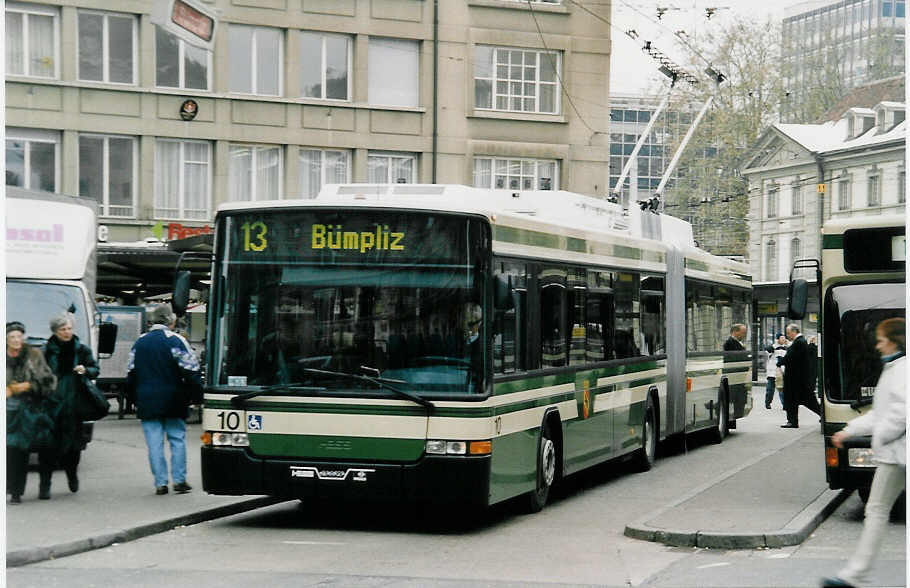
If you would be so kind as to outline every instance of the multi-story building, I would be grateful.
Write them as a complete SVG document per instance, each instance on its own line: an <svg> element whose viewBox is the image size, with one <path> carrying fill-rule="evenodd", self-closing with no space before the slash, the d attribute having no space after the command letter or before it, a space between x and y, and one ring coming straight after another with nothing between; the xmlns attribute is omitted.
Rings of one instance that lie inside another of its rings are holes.
<svg viewBox="0 0 910 588"><path fill-rule="evenodd" d="M203 231L221 202L313 197L325 182L458 183L509 189L562 189L592 194L606 194L608 111L601 106L608 95L610 49L609 2L590 8L605 15L602 22L568 2L553 0L447 0L441 3L411 0L210 0L219 17L213 52L207 53L173 36L151 23L151 2L139 0L61 0L6 4L6 144L7 184L95 197L109 241L140 241L167 227L172 237Z"/></svg>
<svg viewBox="0 0 910 588"><path fill-rule="evenodd" d="M748 180L750 200L749 222L750 242L749 255L759 308L768 309L760 314L779 317L782 323L786 304L786 288L793 262L799 258L820 258L820 226L828 219L903 212L906 206L906 134L905 103L895 101L880 101L870 106L856 98L882 94L869 86L855 89L853 96L855 106L837 110L839 118L818 124L775 124L765 131L744 165L742 173ZM889 86L891 80L870 86ZM903 83L898 94L903 95Z"/></svg>
<svg viewBox="0 0 910 588"><path fill-rule="evenodd" d="M807 97L812 93L834 92L833 100L853 87L904 71L905 63L905 0L812 0L794 5L788 10L782 24L782 64L790 99L782 105L784 120L791 122L804 122L815 118L811 105L806 104Z"/></svg>

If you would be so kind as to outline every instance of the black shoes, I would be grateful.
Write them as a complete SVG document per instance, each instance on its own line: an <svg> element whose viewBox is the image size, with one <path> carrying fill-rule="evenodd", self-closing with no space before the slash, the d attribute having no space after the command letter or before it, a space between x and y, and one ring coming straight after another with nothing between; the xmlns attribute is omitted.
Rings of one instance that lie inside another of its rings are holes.
<svg viewBox="0 0 910 588"><path fill-rule="evenodd" d="M156 490L155 494L158 495L166 495L168 492L168 487L165 485L156 488Z"/></svg>
<svg viewBox="0 0 910 588"><path fill-rule="evenodd" d="M838 577L826 577L821 579L821 584L820 584L822 588L853 588L853 585Z"/></svg>
<svg viewBox="0 0 910 588"><path fill-rule="evenodd" d="M50 492L50 488L48 487L43 487L39 489L38 499L43 500L49 500L51 497Z"/></svg>
<svg viewBox="0 0 910 588"><path fill-rule="evenodd" d="M75 471L68 471L66 472L69 490L73 493L78 492L79 488L79 482L78 477Z"/></svg>
<svg viewBox="0 0 910 588"><path fill-rule="evenodd" d="M19 495L11 495L10 501L10 504L21 504L21 496Z"/></svg>
<svg viewBox="0 0 910 588"><path fill-rule="evenodd" d="M789 422L780 426L782 428L798 428L800 427L796 424L790 423Z"/></svg>
<svg viewBox="0 0 910 588"><path fill-rule="evenodd" d="M174 484L173 488L176 493L184 494L190 492L192 488L186 481Z"/></svg>
<svg viewBox="0 0 910 588"><path fill-rule="evenodd" d="M769 403L765 403L765 408L767 409L771 409L771 403L767 402Z"/></svg>

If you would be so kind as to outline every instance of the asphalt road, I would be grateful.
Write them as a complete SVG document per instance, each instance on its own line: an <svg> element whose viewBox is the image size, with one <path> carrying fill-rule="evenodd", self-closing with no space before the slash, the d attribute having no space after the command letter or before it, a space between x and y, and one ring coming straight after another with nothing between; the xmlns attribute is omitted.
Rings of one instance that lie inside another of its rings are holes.
<svg viewBox="0 0 910 588"><path fill-rule="evenodd" d="M815 429L780 430L783 414L778 408L767 411L759 401L753 413L721 446L694 442L687 454L663 456L649 473L632 473L621 467L606 467L572 478L541 514L525 515L514 504L499 505L478 519L443 517L438 513L393 509L369 510L352 506L315 508L289 502L58 560L6 570L9 587L100 586L190 587L232 585L285 586L431 586L682 586L817 586L819 575L834 573L850 553L861 527L861 502L853 495L801 545L787 548L730 551L671 547L623 537L624 525L749 459L793 441L793 436L815 434ZM880 564L882 585L905 585L905 525L896 523L889 529ZM736 495L719 508L736 508ZM813 422L808 413L800 422Z"/></svg>

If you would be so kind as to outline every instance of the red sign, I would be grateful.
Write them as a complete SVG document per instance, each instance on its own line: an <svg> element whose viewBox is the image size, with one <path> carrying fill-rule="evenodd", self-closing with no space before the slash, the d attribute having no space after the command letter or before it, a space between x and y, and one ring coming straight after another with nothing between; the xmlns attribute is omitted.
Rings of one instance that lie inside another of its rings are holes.
<svg viewBox="0 0 910 588"><path fill-rule="evenodd" d="M185 227L179 223L169 223L167 239L170 240L187 238L188 237L206 234L213 234L213 229L209 224L202 227Z"/></svg>
<svg viewBox="0 0 910 588"><path fill-rule="evenodd" d="M188 4L180 0L175 0L172 12L172 22L207 42L211 41L214 29L214 20Z"/></svg>

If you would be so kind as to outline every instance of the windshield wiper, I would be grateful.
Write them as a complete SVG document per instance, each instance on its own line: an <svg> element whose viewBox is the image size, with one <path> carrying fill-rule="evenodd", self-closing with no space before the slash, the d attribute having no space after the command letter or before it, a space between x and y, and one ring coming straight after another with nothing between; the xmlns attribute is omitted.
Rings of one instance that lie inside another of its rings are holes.
<svg viewBox="0 0 910 588"><path fill-rule="evenodd" d="M381 389L388 389L402 397L425 407L432 411L436 408L433 402L418 395L408 392L399 386L408 383L405 381L371 376L360 374L323 370L310 368L303 368L303 372L319 376L344 378L359 381L369 382L377 386Z"/></svg>
<svg viewBox="0 0 910 588"><path fill-rule="evenodd" d="M286 384L277 384L269 386L253 391L235 395L230 400L231 404L236 407L241 407L245 405L246 401L255 397L270 394L278 391L282 391L289 396L303 396L315 392L322 392L326 389L322 387L304 387L304 383L288 383ZM301 390L292 390L294 387Z"/></svg>

